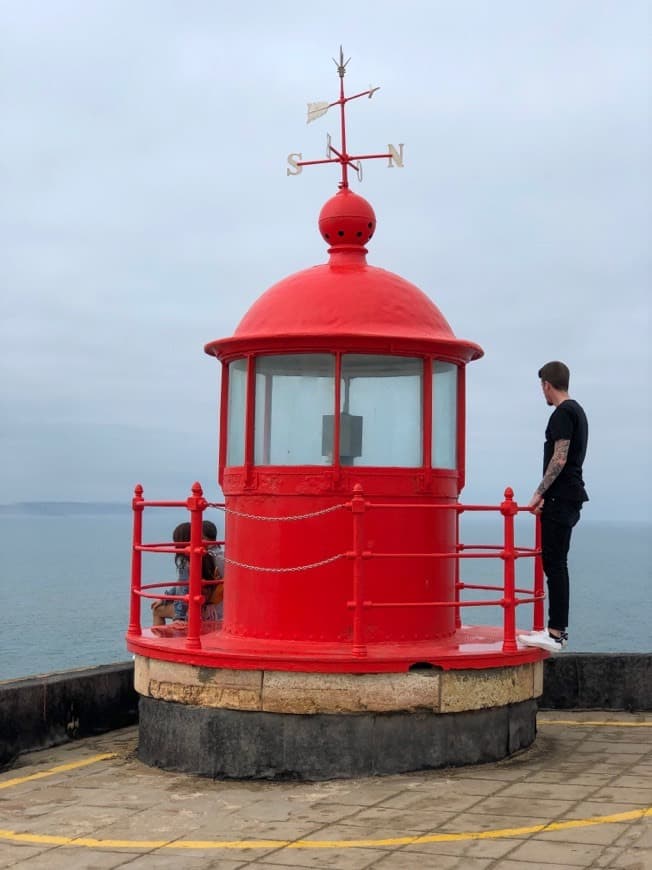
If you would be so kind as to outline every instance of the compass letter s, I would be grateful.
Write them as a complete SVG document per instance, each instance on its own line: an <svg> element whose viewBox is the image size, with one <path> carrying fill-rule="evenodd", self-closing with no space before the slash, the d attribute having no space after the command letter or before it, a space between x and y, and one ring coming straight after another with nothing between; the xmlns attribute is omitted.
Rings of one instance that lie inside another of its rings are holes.
<svg viewBox="0 0 652 870"><path fill-rule="evenodd" d="M289 176L299 175L302 171L303 167L297 165L297 160L300 161L302 160L302 153L292 153L288 155L287 162L293 169L288 168L285 173Z"/></svg>

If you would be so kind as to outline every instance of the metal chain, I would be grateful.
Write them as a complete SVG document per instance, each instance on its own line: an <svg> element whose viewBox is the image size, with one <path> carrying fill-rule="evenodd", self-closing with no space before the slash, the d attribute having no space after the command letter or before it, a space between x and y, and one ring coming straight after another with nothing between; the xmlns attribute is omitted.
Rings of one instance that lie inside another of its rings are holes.
<svg viewBox="0 0 652 870"><path fill-rule="evenodd" d="M276 568L255 566L233 560L225 557L225 563L241 568L249 569L255 571L270 573L290 573L302 571L320 567L334 562L339 559L344 558L346 554L341 553L317 562L300 566L290 567L280 567Z"/></svg>
<svg viewBox="0 0 652 870"><path fill-rule="evenodd" d="M233 516L256 520L273 522L296 521L321 516L345 508L346 504L339 504L314 512L298 515L273 517L257 515L241 512L226 508L225 505L218 503L207 503L205 507L210 507L219 509Z"/></svg>

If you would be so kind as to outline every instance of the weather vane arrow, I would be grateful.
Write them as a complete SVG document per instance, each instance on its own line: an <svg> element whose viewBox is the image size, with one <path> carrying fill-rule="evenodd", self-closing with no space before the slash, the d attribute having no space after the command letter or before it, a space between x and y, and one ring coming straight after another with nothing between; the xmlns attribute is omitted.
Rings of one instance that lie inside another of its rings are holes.
<svg viewBox="0 0 652 870"><path fill-rule="evenodd" d="M362 181L362 160L387 158L389 168L396 166L403 168L403 142L397 148L389 143L387 153L359 155L352 155L347 152L346 139L346 104L352 100L365 96L370 99L380 87L374 87L350 96L344 96L344 78L350 58L345 61L342 47L340 46L339 60L334 59L340 80L340 98L330 103L322 101L308 103L307 123L310 123L327 113L329 109L335 106L340 106L341 143L339 150L332 145L331 136L327 134L327 155L325 159L304 161L301 153L290 153L287 159L289 166L285 174L294 176L300 174L304 166L332 163L340 163L342 174L339 188L348 188L348 169L352 168L358 175L358 179Z"/></svg>

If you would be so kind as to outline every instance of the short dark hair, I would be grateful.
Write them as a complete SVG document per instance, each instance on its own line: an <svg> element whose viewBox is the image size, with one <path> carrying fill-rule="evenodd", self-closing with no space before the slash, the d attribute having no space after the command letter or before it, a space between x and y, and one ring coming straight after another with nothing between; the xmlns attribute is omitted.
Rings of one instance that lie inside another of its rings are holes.
<svg viewBox="0 0 652 870"><path fill-rule="evenodd" d="M208 520L204 520L202 526L202 535L204 539L213 540L214 542L217 538L217 530L216 526L212 521Z"/></svg>
<svg viewBox="0 0 652 870"><path fill-rule="evenodd" d="M183 543L189 543L191 539L191 526L190 522L183 522L173 529L173 542L178 544ZM214 561L210 553L205 552L202 557L202 580L214 580L215 565ZM202 538L207 540L216 541L217 537L217 530L216 526L212 521L204 520L202 524ZM189 560L187 555L182 553L175 554L175 563L178 568L187 566Z"/></svg>
<svg viewBox="0 0 652 870"><path fill-rule="evenodd" d="M183 522L176 526L173 532L173 542L178 543L185 543L190 541L191 527L189 522Z"/></svg>
<svg viewBox="0 0 652 870"><path fill-rule="evenodd" d="M538 375L541 380L550 383L553 388L562 391L567 391L569 387L570 372L568 367L563 362L557 361L552 361L547 363L539 370Z"/></svg>

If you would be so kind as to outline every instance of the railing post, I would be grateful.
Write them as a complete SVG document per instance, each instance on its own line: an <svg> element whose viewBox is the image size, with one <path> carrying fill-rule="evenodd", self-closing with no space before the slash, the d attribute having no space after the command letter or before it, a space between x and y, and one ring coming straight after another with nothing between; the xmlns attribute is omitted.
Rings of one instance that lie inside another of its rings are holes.
<svg viewBox="0 0 652 870"><path fill-rule="evenodd" d="M455 603L455 630L460 629L462 624L461 618L460 597L460 560L459 555L462 549L460 542L460 525L461 507L457 503L455 519L456 523L455 540L455 552L456 552L454 573L455 587L454 597Z"/></svg>
<svg viewBox="0 0 652 870"><path fill-rule="evenodd" d="M138 636L142 635L141 620L141 598L139 593L141 589L142 579L142 552L137 548L142 545L143 505L143 487L139 484L135 487L132 501L133 521L131 576L130 615L128 629L128 636Z"/></svg>
<svg viewBox="0 0 652 870"><path fill-rule="evenodd" d="M363 548L364 516L366 505L363 495L363 487L357 483L354 487L354 493L351 504L353 523L353 595L354 605L353 628L353 656L365 657L367 652L364 640L364 585Z"/></svg>
<svg viewBox="0 0 652 870"><path fill-rule="evenodd" d="M202 559L204 552L202 541L203 514L206 504L200 483L195 482L192 487L192 495L186 500L191 519L189 573L188 602L188 626L186 644L187 649L197 649L201 648L200 632L201 628L201 609L204 599L202 592Z"/></svg>
<svg viewBox="0 0 652 870"><path fill-rule="evenodd" d="M535 515L535 548L537 552L534 563L534 591L535 599L533 611L533 629L540 632L544 627L544 576L541 552L542 539L541 536L541 521L539 515Z"/></svg>
<svg viewBox="0 0 652 870"><path fill-rule="evenodd" d="M503 603L504 613L503 652L515 652L517 649L515 633L515 566L514 525L514 517L518 510L518 505L513 499L513 490L508 486L503 494L505 499L500 506L500 511L504 518L504 543L502 555L504 563L504 582Z"/></svg>

